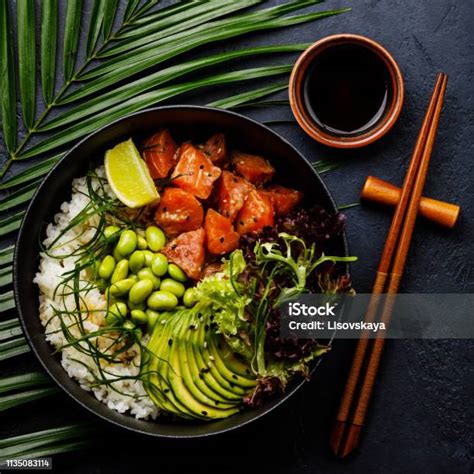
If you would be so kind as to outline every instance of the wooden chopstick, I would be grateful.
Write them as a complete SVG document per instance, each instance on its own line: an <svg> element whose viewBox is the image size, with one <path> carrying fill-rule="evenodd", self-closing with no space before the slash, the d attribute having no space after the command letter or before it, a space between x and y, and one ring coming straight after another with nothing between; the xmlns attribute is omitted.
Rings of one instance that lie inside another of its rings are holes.
<svg viewBox="0 0 474 474"><path fill-rule="evenodd" d="M438 77L417 141L409 167L403 184L401 196L394 215L377 271L372 293L372 297L365 317L365 321L373 321L378 311L378 296L384 291L397 242L399 242L388 284L387 293L397 293L406 260L431 155L447 82L447 75L440 73ZM371 396L385 340L376 338L356 403L354 399L369 345L369 340L364 333L358 343L330 441L334 452L341 457L347 456L358 444L360 433ZM393 299L387 299L384 306L382 318L388 323L391 314ZM348 421L353 413L352 421Z"/></svg>

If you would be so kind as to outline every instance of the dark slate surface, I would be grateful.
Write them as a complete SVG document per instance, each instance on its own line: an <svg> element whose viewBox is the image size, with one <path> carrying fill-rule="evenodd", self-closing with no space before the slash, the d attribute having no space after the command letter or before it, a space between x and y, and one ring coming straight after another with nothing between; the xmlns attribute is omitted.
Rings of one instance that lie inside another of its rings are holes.
<svg viewBox="0 0 474 474"><path fill-rule="evenodd" d="M126 473L148 464L150 470L163 473L194 472L257 472L261 467L272 472L296 473L397 473L473 473L473 341L393 341L388 344L360 450L345 462L333 458L328 446L328 437L352 354L353 342L339 341L306 388L274 413L244 429L221 437L200 441L167 441L136 436L105 426L106 434L95 449L83 453L56 456L56 472L79 473ZM314 41L326 35L342 32L361 33L378 40L390 50L398 61L406 80L406 102L399 121L389 136L369 148L348 153L326 149L313 142L294 124L279 125L275 128L313 161L317 159L347 157L347 165L324 176L339 205L355 202L365 177L370 173L400 185L437 72L443 69L450 77L446 101L426 189L427 194L460 203L463 215L455 230L445 231L421 221L417 227L402 290L406 292L472 292L474 288L474 189L472 185L474 142L474 110L472 80L474 73L474 2L470 0L357 0L336 0L325 3L328 8L351 5L354 11L342 16L269 34L261 34L209 48L205 52L236 49L245 45ZM354 284L360 292L369 291L390 219L389 213L372 207L361 206L348 210L348 235L352 253L360 257L353 267ZM57 396L0 415L1 435L9 435L57 426L65 422L93 418L64 396ZM279 120L292 119L288 106L244 112L260 120ZM219 90L206 90L178 101L204 104L220 96ZM24 357L17 362L20 366L31 367L31 358ZM269 58L268 63L284 62L285 58ZM237 67L251 66L253 61L241 61ZM11 365L0 367L1 372L9 372ZM237 90L247 90L243 83Z"/></svg>

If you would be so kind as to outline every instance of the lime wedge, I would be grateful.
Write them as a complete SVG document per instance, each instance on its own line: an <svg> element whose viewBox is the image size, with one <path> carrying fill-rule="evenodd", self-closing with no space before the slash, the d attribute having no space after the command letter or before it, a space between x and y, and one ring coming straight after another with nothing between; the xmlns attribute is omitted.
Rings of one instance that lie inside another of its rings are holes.
<svg viewBox="0 0 474 474"><path fill-rule="evenodd" d="M117 145L112 149L107 151L105 155L105 169L108 182L114 192L120 201L128 207L133 208L138 208L159 201L159 195L153 180L151 177L146 164L142 159L131 138Z"/></svg>

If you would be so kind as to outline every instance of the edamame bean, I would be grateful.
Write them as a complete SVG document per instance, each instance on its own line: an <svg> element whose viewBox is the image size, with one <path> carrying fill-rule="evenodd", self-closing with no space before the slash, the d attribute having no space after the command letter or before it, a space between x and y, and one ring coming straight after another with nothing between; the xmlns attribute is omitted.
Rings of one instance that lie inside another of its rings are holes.
<svg viewBox="0 0 474 474"><path fill-rule="evenodd" d="M138 250L135 250L131 255L129 261L129 266L130 270L134 273L136 273L144 266L145 262L145 256L142 251Z"/></svg>
<svg viewBox="0 0 474 474"><path fill-rule="evenodd" d="M161 280L156 276L155 275L150 268L146 267L140 270L137 275L140 280L147 279L152 281L153 285L153 289L155 290L159 289L160 284Z"/></svg>
<svg viewBox="0 0 474 474"><path fill-rule="evenodd" d="M144 250L143 253L145 257L145 266L150 268L154 257L154 253L149 250Z"/></svg>
<svg viewBox="0 0 474 474"><path fill-rule="evenodd" d="M160 291L162 290L153 292L148 298L147 301L147 306L153 310L170 310L177 306L178 302L176 295L167 291Z"/></svg>
<svg viewBox="0 0 474 474"><path fill-rule="evenodd" d="M147 330L150 334L153 330L160 317L159 313L153 310L149 309L147 309L145 313L146 313L147 319Z"/></svg>
<svg viewBox="0 0 474 474"><path fill-rule="evenodd" d="M112 242L118 239L119 237L120 228L118 226L112 225L104 228L103 233L105 239L111 242ZM114 236L113 238L111 237Z"/></svg>
<svg viewBox="0 0 474 474"><path fill-rule="evenodd" d="M111 283L113 284L117 282L126 278L127 278L129 269L129 264L128 260L124 259L122 259L117 263L114 271L113 272L111 279Z"/></svg>
<svg viewBox="0 0 474 474"><path fill-rule="evenodd" d="M179 298L183 296L185 292L185 286L181 283L174 280L170 278L166 278L161 282L160 289L162 291L166 291L172 293L178 297Z"/></svg>
<svg viewBox="0 0 474 474"><path fill-rule="evenodd" d="M112 254L114 259L118 262L119 261L125 258L124 257L119 251L118 252L117 246L115 246Z"/></svg>
<svg viewBox="0 0 474 474"><path fill-rule="evenodd" d="M196 293L194 288L187 288L183 296L183 302L186 307L190 307L194 306L197 301L196 300Z"/></svg>
<svg viewBox="0 0 474 474"><path fill-rule="evenodd" d="M133 331L136 327L136 326L133 321L129 320L126 320L123 324L122 328L129 331Z"/></svg>
<svg viewBox="0 0 474 474"><path fill-rule="evenodd" d="M126 295L130 290L135 283L135 282L132 278L129 278L118 281L110 286L109 292L112 297L118 297Z"/></svg>
<svg viewBox="0 0 474 474"><path fill-rule="evenodd" d="M158 252L165 244L166 240L164 232L156 226L151 226L146 229L145 234L148 245L150 249L154 252Z"/></svg>
<svg viewBox="0 0 474 474"><path fill-rule="evenodd" d="M116 264L114 257L110 255L106 255L102 261L99 266L98 273L98 274L102 279L106 280L110 278L115 270Z"/></svg>
<svg viewBox="0 0 474 474"><path fill-rule="evenodd" d="M159 253L155 255L154 255L151 266L151 268L153 272L156 276L161 276L165 275L168 269L168 261L165 255Z"/></svg>
<svg viewBox="0 0 474 474"><path fill-rule="evenodd" d="M137 304L142 302L149 297L153 290L153 281L146 279L140 280L133 285L130 290L129 295L129 299L131 303Z"/></svg>
<svg viewBox="0 0 474 474"><path fill-rule="evenodd" d="M116 247L119 253L125 256L129 255L135 251L137 246L137 234L132 230L128 229L123 231L122 232Z"/></svg>
<svg viewBox="0 0 474 474"><path fill-rule="evenodd" d="M139 235L138 236L137 241L137 245L138 249L143 250L144 250L148 248L148 245L146 240L143 236Z"/></svg>
<svg viewBox="0 0 474 474"><path fill-rule="evenodd" d="M112 305L108 309L106 317L106 321L108 325L116 325L123 321L127 314L128 309L125 303L121 302L117 302Z"/></svg>
<svg viewBox="0 0 474 474"><path fill-rule="evenodd" d="M146 309L146 305L144 301L140 303L137 304L133 303L129 300L127 302L128 307L131 311L136 310L140 310L145 311Z"/></svg>
<svg viewBox="0 0 474 474"><path fill-rule="evenodd" d="M180 282L184 282L187 280L187 276L179 266L173 263L170 263L168 267L168 274L169 274L171 278Z"/></svg>
<svg viewBox="0 0 474 474"><path fill-rule="evenodd" d="M138 324L143 324L147 323L147 316L145 312L141 310L137 309L131 311L131 317L134 322Z"/></svg>

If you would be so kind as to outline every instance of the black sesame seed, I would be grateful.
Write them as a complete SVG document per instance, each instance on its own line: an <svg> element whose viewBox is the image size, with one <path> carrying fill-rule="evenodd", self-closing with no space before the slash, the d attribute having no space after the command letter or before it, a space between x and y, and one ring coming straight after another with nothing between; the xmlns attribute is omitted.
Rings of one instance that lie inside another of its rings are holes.
<svg viewBox="0 0 474 474"><path fill-rule="evenodd" d="M215 401L215 405L217 406L221 403L219 401Z"/></svg>
<svg viewBox="0 0 474 474"><path fill-rule="evenodd" d="M167 212L167 207L166 206L162 208L163 213L164 212Z"/></svg>
<svg viewBox="0 0 474 474"><path fill-rule="evenodd" d="M207 416L208 412L203 410L201 413L205 416Z"/></svg>
<svg viewBox="0 0 474 474"><path fill-rule="evenodd" d="M253 221L256 223L258 220L256 217L253 217Z"/></svg>
<svg viewBox="0 0 474 474"><path fill-rule="evenodd" d="M204 378L202 373L200 373L199 376L199 377L202 381Z"/></svg>
<svg viewBox="0 0 474 474"><path fill-rule="evenodd" d="M204 169L204 165L202 163L199 167L200 169Z"/></svg>
<svg viewBox="0 0 474 474"><path fill-rule="evenodd" d="M163 391L165 392L163 393L168 393L170 390L167 388L166 387Z"/></svg>
<svg viewBox="0 0 474 474"><path fill-rule="evenodd" d="M168 345L171 346L173 342L173 340L171 339L168 340Z"/></svg>
<svg viewBox="0 0 474 474"><path fill-rule="evenodd" d="M209 326L207 323L205 326L205 327L206 332L209 328Z"/></svg>
<svg viewBox="0 0 474 474"><path fill-rule="evenodd" d="M190 324L189 329L192 330L196 329L196 326L195 325L191 325Z"/></svg>
<svg viewBox="0 0 474 474"><path fill-rule="evenodd" d="M223 243L225 239L224 239L223 235L222 238L221 236L219 240L222 244Z"/></svg>
<svg viewBox="0 0 474 474"><path fill-rule="evenodd" d="M186 221L189 221L191 217L190 216L186 216Z"/></svg>
<svg viewBox="0 0 474 474"><path fill-rule="evenodd" d="M244 222L243 221L239 221L239 224L243 226L244 224Z"/></svg>
<svg viewBox="0 0 474 474"><path fill-rule="evenodd" d="M232 376L233 379L238 380L238 378L234 373Z"/></svg>

